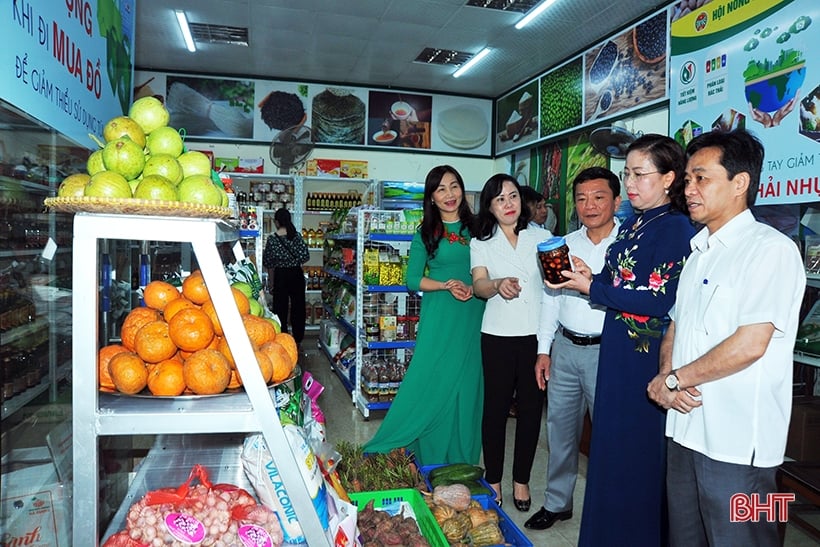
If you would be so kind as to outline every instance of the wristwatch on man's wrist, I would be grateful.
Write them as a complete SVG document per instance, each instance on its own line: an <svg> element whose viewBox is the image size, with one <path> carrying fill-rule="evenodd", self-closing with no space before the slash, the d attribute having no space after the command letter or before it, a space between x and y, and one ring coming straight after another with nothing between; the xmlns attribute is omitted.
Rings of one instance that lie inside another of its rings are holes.
<svg viewBox="0 0 820 547"><path fill-rule="evenodd" d="M667 388L671 391L680 391L679 381L677 376L676 371L673 371L665 377L665 384Z"/></svg>

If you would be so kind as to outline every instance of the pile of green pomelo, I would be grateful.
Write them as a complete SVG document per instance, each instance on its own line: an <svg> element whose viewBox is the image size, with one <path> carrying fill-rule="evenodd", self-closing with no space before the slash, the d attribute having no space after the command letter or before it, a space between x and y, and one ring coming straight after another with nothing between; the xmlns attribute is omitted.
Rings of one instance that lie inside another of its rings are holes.
<svg viewBox="0 0 820 547"><path fill-rule="evenodd" d="M131 198L149 200L174 201L213 206L227 206L228 198L223 188L213 183L211 160L203 153L196 151L186 151L179 131L167 125L170 117L163 103L153 96L139 98L131 105L127 116L118 116L108 121L103 128L105 143L99 142L101 148L90 155L87 164L87 173L72 174L62 181L57 192L58 197Z"/></svg>

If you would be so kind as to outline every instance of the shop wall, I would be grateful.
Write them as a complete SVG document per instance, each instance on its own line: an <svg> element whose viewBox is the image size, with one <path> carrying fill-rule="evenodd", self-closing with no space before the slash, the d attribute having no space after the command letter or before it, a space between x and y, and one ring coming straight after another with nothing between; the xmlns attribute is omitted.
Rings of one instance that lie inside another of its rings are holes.
<svg viewBox="0 0 820 547"><path fill-rule="evenodd" d="M316 147L310 158L360 160L368 162L368 178L380 180L423 181L431 168L441 164L449 164L459 171L464 179L467 191L479 191L489 176L499 171L509 172L509 158L492 159L442 155L357 150ZM212 143L191 141L186 144L191 149L212 151L216 157L264 158L265 173L278 173L278 168L269 161L269 145Z"/></svg>

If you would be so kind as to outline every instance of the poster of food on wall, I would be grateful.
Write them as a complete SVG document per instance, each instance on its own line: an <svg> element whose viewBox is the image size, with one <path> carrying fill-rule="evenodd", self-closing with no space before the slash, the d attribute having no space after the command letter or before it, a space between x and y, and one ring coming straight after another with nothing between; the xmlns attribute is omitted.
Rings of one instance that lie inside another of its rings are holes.
<svg viewBox="0 0 820 547"><path fill-rule="evenodd" d="M665 8L618 35L614 35L584 54L584 123L597 122L655 102L666 97L667 71L667 24L668 12Z"/></svg>
<svg viewBox="0 0 820 547"><path fill-rule="evenodd" d="M570 129L580 126L582 122L583 97L582 86L583 74L582 57L576 57L540 77L540 137L544 138L565 132Z"/></svg>
<svg viewBox="0 0 820 547"><path fill-rule="evenodd" d="M311 84L309 88L310 122L312 130L313 139L316 143L346 145L364 145L366 141L366 111L367 89Z"/></svg>
<svg viewBox="0 0 820 547"><path fill-rule="evenodd" d="M167 75L165 90L165 105L170 114L169 126L180 128L185 128L188 133L212 138L251 139L253 135L253 117L255 102L255 82L250 80L230 79L218 79L178 75Z"/></svg>
<svg viewBox="0 0 820 547"><path fill-rule="evenodd" d="M757 201L758 205L816 201L820 190L818 171L820 160L820 62L816 55L820 48L820 3L813 0L759 0L734 5L712 2L675 19L671 22L670 63L670 132L683 145L704 131L746 128L760 138L765 147L765 157ZM681 11L677 3L673 7L673 16Z"/></svg>
<svg viewBox="0 0 820 547"><path fill-rule="evenodd" d="M134 98L150 95L164 101L172 116L172 126L184 130L188 139L269 143L283 130L300 126L311 129L311 138L317 145L439 152L461 155L491 156L491 136L492 100L452 95L436 95L328 84L255 79L251 80L145 71L135 71Z"/></svg>
<svg viewBox="0 0 820 547"><path fill-rule="evenodd" d="M280 131L309 122L308 93L308 85L296 82L258 81L255 102L254 121L255 137L267 140L275 137Z"/></svg>
<svg viewBox="0 0 820 547"><path fill-rule="evenodd" d="M433 97L432 131L431 136L433 149L448 152L456 152L487 155L491 154L490 123L492 114L491 109L491 103L484 100L445 95L438 95Z"/></svg>
<svg viewBox="0 0 820 547"><path fill-rule="evenodd" d="M385 146L424 149L431 149L432 96L400 92L370 91L368 101L368 144Z"/></svg>
<svg viewBox="0 0 820 547"><path fill-rule="evenodd" d="M534 142L538 136L538 81L534 80L515 90L501 98L496 103L495 145L497 154Z"/></svg>

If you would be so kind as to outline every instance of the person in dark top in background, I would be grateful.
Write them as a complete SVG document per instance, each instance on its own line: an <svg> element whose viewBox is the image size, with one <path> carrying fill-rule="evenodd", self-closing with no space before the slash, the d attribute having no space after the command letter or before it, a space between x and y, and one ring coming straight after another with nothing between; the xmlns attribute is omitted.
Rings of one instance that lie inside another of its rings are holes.
<svg viewBox="0 0 820 547"><path fill-rule="evenodd" d="M263 255L263 266L268 270L268 291L273 297L272 310L278 317L281 323L282 332L289 332L299 345L304 337L305 325L305 295L306 283L302 265L309 260L309 252L307 246L293 224L290 212L284 208L279 208L274 215L276 231L268 237Z"/></svg>

